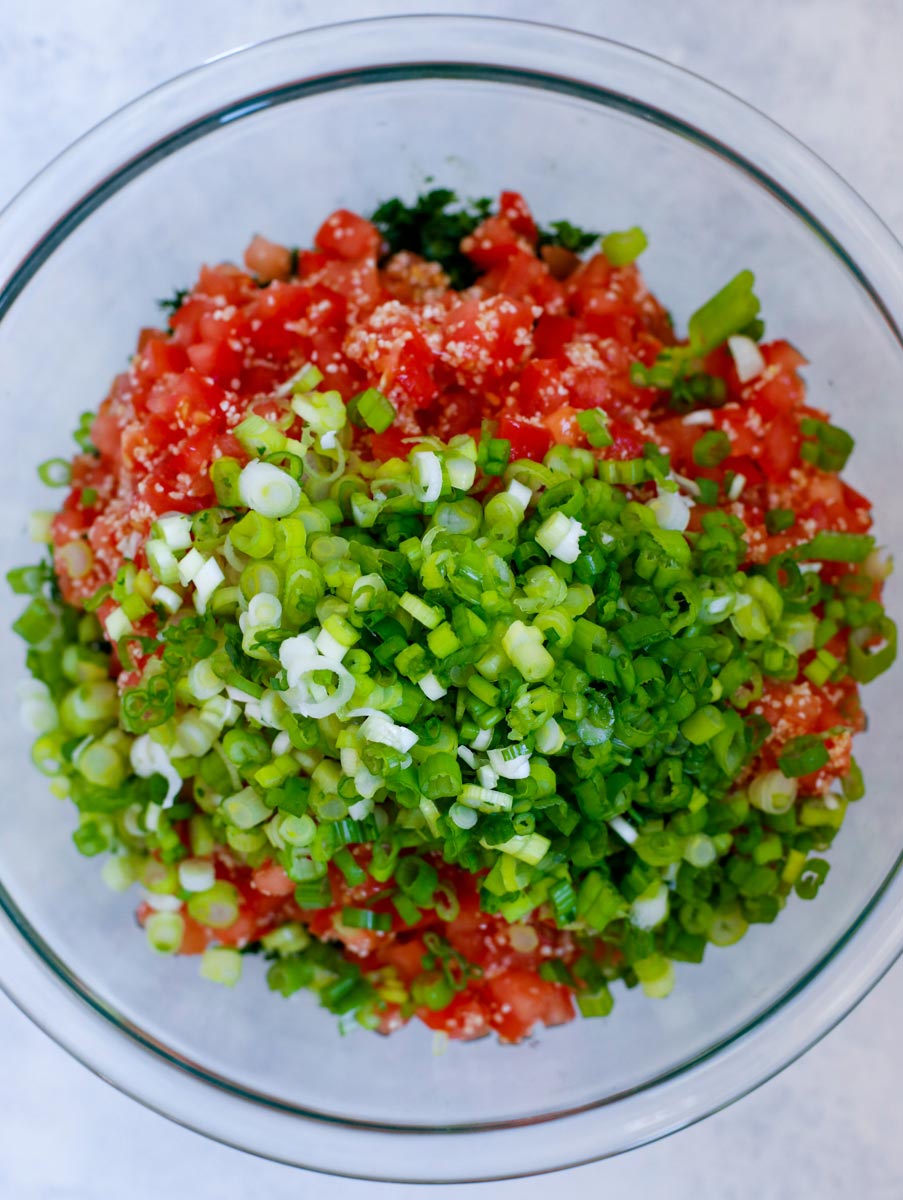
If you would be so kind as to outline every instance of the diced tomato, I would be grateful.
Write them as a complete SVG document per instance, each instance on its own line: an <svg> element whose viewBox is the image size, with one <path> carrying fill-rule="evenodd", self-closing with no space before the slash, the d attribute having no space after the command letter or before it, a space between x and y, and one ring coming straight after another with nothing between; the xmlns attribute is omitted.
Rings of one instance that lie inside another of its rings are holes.
<svg viewBox="0 0 903 1200"><path fill-rule="evenodd" d="M184 371L189 364L184 348L176 343L164 337L155 336L148 340L142 351L137 368L146 379L155 380L168 374Z"/></svg>
<svg viewBox="0 0 903 1200"><path fill-rule="evenodd" d="M456 435L478 431L486 411L485 401L477 394L459 389L448 389L442 394L441 404L432 410L430 414L438 435L447 440Z"/></svg>
<svg viewBox="0 0 903 1200"><path fill-rule="evenodd" d="M425 1007L417 1010L418 1018L430 1028L445 1033L451 1038L461 1040L471 1040L484 1036L490 1031L490 1015L480 992L468 989L458 993L447 1007L438 1012Z"/></svg>
<svg viewBox="0 0 903 1200"><path fill-rule="evenodd" d="M524 243L524 239L516 231L508 220L502 216L492 216L483 221L462 243L462 249L467 256L479 266L486 269L506 263L510 258L518 253Z"/></svg>
<svg viewBox="0 0 903 1200"><path fill-rule="evenodd" d="M481 282L482 289L489 293L496 293L519 299L529 299L550 312L564 312L564 290L562 284L554 278L547 265L525 249L517 249L503 263L485 275Z"/></svg>
<svg viewBox="0 0 903 1200"><path fill-rule="evenodd" d="M540 251L540 256L543 262L547 265L552 276L557 280L562 281L568 278L580 266L581 260L578 255L562 246L554 245L544 245Z"/></svg>
<svg viewBox="0 0 903 1200"><path fill-rule="evenodd" d="M482 300L470 299L461 301L444 319L442 331L442 357L462 385L500 378L512 372L529 358L532 348L533 309L527 303L503 295Z"/></svg>
<svg viewBox="0 0 903 1200"><path fill-rule="evenodd" d="M364 369L370 383L390 398L397 406L406 411L427 407L436 399L439 390L434 377L435 357L427 341L421 324L414 315L396 300L382 305L356 327L345 341L343 348L345 354Z"/></svg>
<svg viewBox="0 0 903 1200"><path fill-rule="evenodd" d="M538 359L553 358L564 365L568 362L563 350L576 338L581 326L575 317L560 316L544 313L540 318L534 331L535 352Z"/></svg>
<svg viewBox="0 0 903 1200"><path fill-rule="evenodd" d="M212 931L197 922L185 912L183 912L184 930L178 953L182 955L195 955L202 954L210 944L214 936Z"/></svg>
<svg viewBox="0 0 903 1200"><path fill-rule="evenodd" d="M585 442L584 434L578 423L578 410L569 405L565 404L556 409L543 418L543 423L553 442L560 445L578 446Z"/></svg>
<svg viewBox="0 0 903 1200"><path fill-rule="evenodd" d="M423 970L422 961L427 952L425 944L420 936L405 941L397 940L383 950L381 957L383 961L395 968L402 982L411 983Z"/></svg>
<svg viewBox="0 0 903 1200"><path fill-rule="evenodd" d="M486 982L486 988L490 1003L490 1023L503 1041L516 1042L528 1035L538 1022L551 1027L573 1019L574 1007L569 991L561 985L543 980L534 971L512 968Z"/></svg>
<svg viewBox="0 0 903 1200"><path fill-rule="evenodd" d="M509 440L511 444L511 461L524 458L540 462L552 446L552 436L548 429L534 425L527 421L505 415L499 422L496 433L496 437Z"/></svg>
<svg viewBox="0 0 903 1200"><path fill-rule="evenodd" d="M210 297L224 304L238 304L245 299L255 286L249 275L231 264L221 264L214 267L202 266L195 290L199 294Z"/></svg>
<svg viewBox="0 0 903 1200"><path fill-rule="evenodd" d="M513 406L518 415L526 416L543 415L560 406L568 397L568 390L565 384L561 365L554 359L533 358L526 363L517 381L517 391L514 397Z"/></svg>
<svg viewBox="0 0 903 1200"><path fill-rule="evenodd" d="M200 375L214 379L218 382L229 383L240 375L244 357L244 350L227 342L212 343L208 341L188 346L187 355L191 364Z"/></svg>
<svg viewBox="0 0 903 1200"><path fill-rule="evenodd" d="M369 439L370 450L375 460L382 461L387 461L392 458L405 458L410 448L405 439L411 434L400 427L391 426L386 432L379 434L370 434Z"/></svg>
<svg viewBox="0 0 903 1200"><path fill-rule="evenodd" d="M269 862L255 869L251 877L251 886L265 895L272 896L284 896L293 894L296 886L279 864Z"/></svg>
<svg viewBox="0 0 903 1200"><path fill-rule="evenodd" d="M358 260L368 257L375 260L379 252L381 241L380 234L373 224L350 211L342 209L333 213L322 225L315 236L315 243L321 249L347 260Z"/></svg>
<svg viewBox="0 0 903 1200"><path fill-rule="evenodd" d="M537 235L537 225L524 198L520 193L512 191L504 191L500 194L499 205L499 213L510 225L515 232L525 238L531 243L535 242Z"/></svg>
<svg viewBox="0 0 903 1200"><path fill-rule="evenodd" d="M787 479L791 470L799 462L799 448L801 439L797 422L785 413L778 413L769 424L764 436L756 459L765 475L770 481L775 482Z"/></svg>
<svg viewBox="0 0 903 1200"><path fill-rule="evenodd" d="M293 258L291 250L287 247L271 241L257 234L252 240L245 252L244 259L246 267L263 282L269 282L276 279L285 280L291 276Z"/></svg>

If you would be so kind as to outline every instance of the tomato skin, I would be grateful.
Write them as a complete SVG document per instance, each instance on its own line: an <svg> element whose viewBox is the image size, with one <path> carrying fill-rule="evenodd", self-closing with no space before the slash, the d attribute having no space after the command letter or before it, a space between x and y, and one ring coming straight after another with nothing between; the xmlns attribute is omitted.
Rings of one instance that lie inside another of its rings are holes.
<svg viewBox="0 0 903 1200"><path fill-rule="evenodd" d="M505 416L499 421L495 437L509 440L511 444L511 462L520 459L531 459L540 463L552 445L552 436L548 429L534 425L524 420L508 416Z"/></svg>

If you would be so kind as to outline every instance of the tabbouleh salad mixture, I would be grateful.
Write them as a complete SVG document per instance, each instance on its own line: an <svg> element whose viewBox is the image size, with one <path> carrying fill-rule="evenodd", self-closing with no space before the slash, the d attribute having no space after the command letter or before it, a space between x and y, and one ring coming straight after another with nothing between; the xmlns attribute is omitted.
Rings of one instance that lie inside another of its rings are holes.
<svg viewBox="0 0 903 1200"><path fill-rule="evenodd" d="M329 1011L385 1033L415 1017L452 1037L520 1041L535 1027L610 1013L615 981L662 998L673 988L674 965L740 941L750 924L774 922L792 894L812 900L830 869L824 855L863 788L851 744L865 723L858 688L892 664L897 634L880 601L889 564L875 547L869 502L839 477L854 443L806 395L803 355L785 340L765 340L752 274L744 270L694 313L682 338L635 265L647 242L640 228L600 236L560 220L541 230L517 192L469 205L438 188L409 204L389 200L368 220L342 209L325 219L308 250L254 238L239 266L204 266L194 286L168 302L166 328L143 329L129 367L77 430L78 454L41 465L42 480L66 490L60 510L32 519L49 561L9 573L14 590L30 598L15 628L28 645L22 704L37 766L79 812L74 844L118 891L141 886L138 919L154 952L198 956L202 976L234 985L250 952L264 955L270 987L284 996L310 988Z"/></svg>

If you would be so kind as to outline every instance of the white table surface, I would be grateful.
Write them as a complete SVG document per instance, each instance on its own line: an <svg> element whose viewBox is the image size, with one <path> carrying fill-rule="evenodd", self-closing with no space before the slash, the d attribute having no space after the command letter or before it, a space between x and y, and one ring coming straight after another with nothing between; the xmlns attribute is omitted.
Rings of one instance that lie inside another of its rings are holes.
<svg viewBox="0 0 903 1200"><path fill-rule="evenodd" d="M558 1175L502 1184L437 1189L368 1184L317 1176L252 1158L178 1128L120 1095L69 1058L0 996L0 1199L5 1200L159 1200L269 1199L375 1200L400 1195L532 1200L543 1196L668 1198L674 1200L765 1200L817 1196L822 1200L899 1200L903 1195L903 1104L899 1082L903 1069L903 967L898 965L847 1021L804 1058L750 1097L688 1131L620 1158ZM229 48L312 24L385 12L474 11L557 21L637 45L712 78L752 102L805 140L860 190L897 233L903 233L903 164L899 132L903 117L903 2L896 0L563 0L482 0L421 5L403 0L332 0L332 4L287 0L88 0L0 0L0 206L54 153L114 108L161 80Z"/></svg>

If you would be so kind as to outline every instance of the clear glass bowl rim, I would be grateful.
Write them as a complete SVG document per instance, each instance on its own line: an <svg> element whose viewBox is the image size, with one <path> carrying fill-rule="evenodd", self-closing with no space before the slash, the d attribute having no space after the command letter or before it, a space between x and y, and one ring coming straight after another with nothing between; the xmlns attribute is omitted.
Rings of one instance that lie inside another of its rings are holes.
<svg viewBox="0 0 903 1200"><path fill-rule="evenodd" d="M779 126L744 102L698 76L631 47L556 26L493 17L429 14L383 17L310 28L231 52L164 83L118 110L59 155L0 214L0 321L41 265L78 224L126 181L181 144L269 104L336 86L446 74L504 80L577 95L639 115L701 144L752 177L818 233L863 287L903 351L903 248L866 203L825 163ZM799 985L732 1038L641 1089L576 1110L528 1121L448 1128L372 1126L292 1109L239 1089L192 1066L123 1023L70 973L0 886L0 986L21 1010L79 1061L146 1106L209 1137L272 1159L331 1173L398 1182L472 1181L507 1178L573 1166L630 1149L683 1128L743 1096L792 1062L828 1032L869 992L903 951L903 878L900 857L856 922ZM317 75L282 79L296 47L318 57ZM733 144L738 127L744 134L742 151ZM448 1163L424 1172L417 1162ZM536 1137L540 1126L555 1137Z"/></svg>

